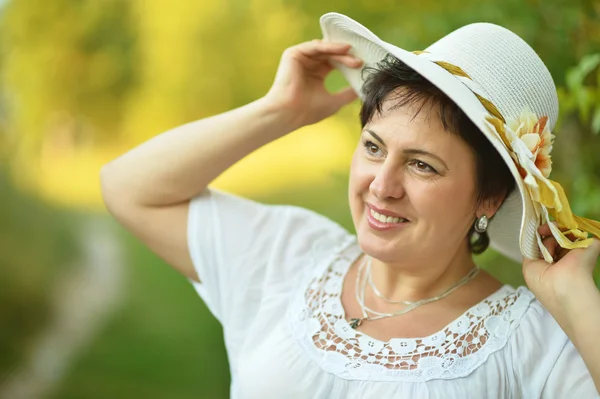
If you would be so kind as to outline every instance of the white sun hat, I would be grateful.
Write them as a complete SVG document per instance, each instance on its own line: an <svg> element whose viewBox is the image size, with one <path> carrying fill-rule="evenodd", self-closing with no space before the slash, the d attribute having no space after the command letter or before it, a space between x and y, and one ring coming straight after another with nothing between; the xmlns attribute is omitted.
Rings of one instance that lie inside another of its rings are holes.
<svg viewBox="0 0 600 399"><path fill-rule="evenodd" d="M458 29L437 41L424 51L412 52L383 41L365 27L348 17L337 13L329 13L322 16L320 21L325 41L351 44L350 53L363 60L365 67L374 67L389 54L403 62L437 87L458 105L489 140L507 164L517 183L517 188L505 200L491 221L488 228L490 246L511 259L520 262L524 256L531 259L544 257L549 263L553 259L542 244L537 228L549 220L549 214L561 222L560 227L575 235L575 239L568 238L556 227L551 231L561 246L571 248L588 246L592 241L586 237L589 230L600 237L600 224L572 215L560 185L547 179L550 168L549 156L553 137L550 132L555 126L558 116L558 100L554 82L546 66L533 49L517 35L502 27L488 23L474 23ZM335 63L338 68L361 98L364 75L361 70Z"/></svg>

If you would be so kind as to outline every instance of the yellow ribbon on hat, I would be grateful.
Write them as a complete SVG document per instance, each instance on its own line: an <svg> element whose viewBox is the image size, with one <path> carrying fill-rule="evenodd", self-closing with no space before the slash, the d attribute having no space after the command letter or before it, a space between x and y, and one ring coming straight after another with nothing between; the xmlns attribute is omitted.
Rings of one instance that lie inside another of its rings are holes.
<svg viewBox="0 0 600 399"><path fill-rule="evenodd" d="M431 61L434 63L445 69L445 70L454 75L468 79L472 81L473 79L460 67L444 61ZM477 93L473 92L473 93L478 99L489 113L504 122L505 120L501 113L493 103L484 97ZM427 53L429 52L423 51L413 51L414 54L418 55Z"/></svg>
<svg viewBox="0 0 600 399"><path fill-rule="evenodd" d="M562 248L571 249L588 247L593 241L593 235L600 239L600 222L577 216L571 210L567 197L563 188L559 183L548 178L551 170L550 166L551 162L550 157L553 136L550 132L547 123L547 117L538 118L526 108L517 119L504 123L494 116L487 116L486 120L491 124L503 142L517 166L533 202L537 218L543 223L548 223L553 236ZM552 257L542 243L538 234L538 243L545 260L549 262L553 261ZM556 223L552 223L551 216Z"/></svg>
<svg viewBox="0 0 600 399"><path fill-rule="evenodd" d="M571 210L564 190L558 182L548 179L551 169L551 160L550 155L554 138L547 125L548 117L543 115L540 119L528 109L524 109L518 118L507 121L492 102L480 95L472 91L490 115L486 119L501 139L518 169L533 203L539 224L548 223L553 236L561 247L567 249L586 248L592 244L594 236L600 239L600 222L575 215ZM450 73L461 78L472 79L462 68L444 61L432 61ZM539 248L546 262L553 262L553 258L542 242L542 237L536 232ZM425 51L414 51L417 56ZM550 218L554 219L554 224Z"/></svg>

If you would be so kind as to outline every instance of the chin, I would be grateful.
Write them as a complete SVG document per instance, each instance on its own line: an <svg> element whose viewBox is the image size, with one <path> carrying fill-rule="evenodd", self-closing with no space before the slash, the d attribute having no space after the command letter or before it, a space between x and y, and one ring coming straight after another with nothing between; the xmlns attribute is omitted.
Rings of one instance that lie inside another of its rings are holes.
<svg viewBox="0 0 600 399"><path fill-rule="evenodd" d="M388 262L397 261L401 254L406 254L408 248L404 245L398 242L392 237L387 237L379 235L366 224L357 229L357 237L358 243L363 252L376 259Z"/></svg>

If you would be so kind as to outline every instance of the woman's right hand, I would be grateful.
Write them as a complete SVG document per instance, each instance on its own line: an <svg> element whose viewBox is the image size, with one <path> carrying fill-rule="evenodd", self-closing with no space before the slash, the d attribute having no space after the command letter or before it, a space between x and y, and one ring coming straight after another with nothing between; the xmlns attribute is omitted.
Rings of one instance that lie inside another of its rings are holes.
<svg viewBox="0 0 600 399"><path fill-rule="evenodd" d="M334 68L332 60L351 68L360 68L364 62L349 53L351 46L346 44L326 42L321 40L314 40L290 47L284 51L272 86L265 98L289 115L289 119L293 125L294 129L317 122L337 112L340 108L356 99L357 95L352 88L348 87L336 93L331 93L326 90L324 82L326 77Z"/></svg>

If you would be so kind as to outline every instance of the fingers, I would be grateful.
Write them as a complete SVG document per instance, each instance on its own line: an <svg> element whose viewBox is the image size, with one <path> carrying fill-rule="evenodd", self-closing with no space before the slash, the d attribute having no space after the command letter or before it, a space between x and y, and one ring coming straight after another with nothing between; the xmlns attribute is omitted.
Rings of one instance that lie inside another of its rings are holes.
<svg viewBox="0 0 600 399"><path fill-rule="evenodd" d="M542 239L542 243L546 248L551 256L553 257L554 261L558 261L557 257L559 256L560 248L558 243L555 238L551 235Z"/></svg>
<svg viewBox="0 0 600 399"><path fill-rule="evenodd" d="M348 104L357 98L358 96L354 89L350 87L348 87L334 94L334 97L340 108L345 105Z"/></svg>
<svg viewBox="0 0 600 399"><path fill-rule="evenodd" d="M548 224L546 223L545 223L538 228L538 233L543 237L551 236L552 235L551 230Z"/></svg>
<svg viewBox="0 0 600 399"><path fill-rule="evenodd" d="M311 41L302 43L298 45L293 47L304 54L308 56L315 56L321 54L328 54L332 55L339 54L347 54L350 49L352 45L345 43L327 42L325 41L316 39Z"/></svg>
<svg viewBox="0 0 600 399"><path fill-rule="evenodd" d="M556 262L565 256L568 252L580 252L585 251L587 256L591 256L595 262L598 257L600 257L600 239L594 238L589 248L568 249L562 248L552 234L552 232L548 224L543 224L537 229L542 239L542 243ZM566 234L565 236L572 241L576 241L576 237L572 234ZM561 231L565 232L566 228L561 228ZM551 222L556 225L556 222Z"/></svg>
<svg viewBox="0 0 600 399"><path fill-rule="evenodd" d="M592 252L592 257L593 255L596 260L599 256L600 258L600 241L598 238L594 238L592 244L590 245L590 249Z"/></svg>
<svg viewBox="0 0 600 399"><path fill-rule="evenodd" d="M330 61L334 61L344 65L351 68L357 68L361 66L362 66L363 62L362 60L352 55L337 55L335 56L330 56L329 59Z"/></svg>
<svg viewBox="0 0 600 399"><path fill-rule="evenodd" d="M355 56L349 53L351 48L350 44L327 42L320 40L315 40L299 44L288 49L291 53L301 57L310 63L314 63L334 61L353 68L360 67L362 64L362 60Z"/></svg>
<svg viewBox="0 0 600 399"><path fill-rule="evenodd" d="M551 229L547 223L546 223L538 227L538 232L542 239L542 244L545 246L549 253L554 259L556 261L558 247L559 247L558 243L554 237L553 237Z"/></svg>
<svg viewBox="0 0 600 399"><path fill-rule="evenodd" d="M542 238L542 244L545 246L549 253L553 258L555 263L559 260L569 251L561 247L556 239L553 235L551 230L548 224L543 224L538 228L538 232ZM556 222L551 222L554 223L556 226ZM574 240L574 237L570 238Z"/></svg>

